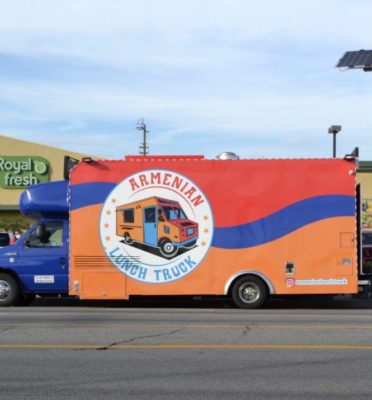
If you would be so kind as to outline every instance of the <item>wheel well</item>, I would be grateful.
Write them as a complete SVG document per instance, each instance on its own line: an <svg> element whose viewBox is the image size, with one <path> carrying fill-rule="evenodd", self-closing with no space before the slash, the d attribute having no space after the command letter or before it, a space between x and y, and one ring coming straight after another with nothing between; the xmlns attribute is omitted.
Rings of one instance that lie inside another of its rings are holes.
<svg viewBox="0 0 372 400"><path fill-rule="evenodd" d="M158 241L158 246L162 246L160 245L165 241L169 241L170 243L170 239L166 237L162 236L164 237L161 237Z"/></svg>
<svg viewBox="0 0 372 400"><path fill-rule="evenodd" d="M17 282L20 292L23 296L25 292L24 289L24 288L17 274L13 271L9 269L1 268L0 266L0 273L2 273L6 274L10 276Z"/></svg>
<svg viewBox="0 0 372 400"><path fill-rule="evenodd" d="M270 281L264 276L262 274L253 272L243 272L241 273L233 276L227 283L225 287L225 292L230 298L232 294L232 290L236 282L243 277L250 277L248 276L254 277L260 280L265 286L268 294L273 294L274 292L274 288Z"/></svg>

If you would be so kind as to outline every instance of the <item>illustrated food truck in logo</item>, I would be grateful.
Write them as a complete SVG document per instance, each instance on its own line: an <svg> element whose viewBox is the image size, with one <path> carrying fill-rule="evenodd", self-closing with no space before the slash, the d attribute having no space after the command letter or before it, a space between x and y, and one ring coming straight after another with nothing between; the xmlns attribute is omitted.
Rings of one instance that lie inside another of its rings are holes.
<svg viewBox="0 0 372 400"><path fill-rule="evenodd" d="M141 244L157 248L163 257L169 259L175 256L180 248L189 249L195 246L198 238L198 224L187 217L179 202L154 196L149 198L116 207L116 223L117 235L123 237L126 244L131 245L135 242ZM144 251L149 251L144 247Z"/></svg>
<svg viewBox="0 0 372 400"><path fill-rule="evenodd" d="M165 283L179 279L195 270L207 254L211 245L213 234L213 216L207 198L198 186L186 177L173 171L156 169L139 172L126 178L115 187L106 199L101 214L100 228L101 240L106 254L115 267L131 278L148 283Z"/></svg>

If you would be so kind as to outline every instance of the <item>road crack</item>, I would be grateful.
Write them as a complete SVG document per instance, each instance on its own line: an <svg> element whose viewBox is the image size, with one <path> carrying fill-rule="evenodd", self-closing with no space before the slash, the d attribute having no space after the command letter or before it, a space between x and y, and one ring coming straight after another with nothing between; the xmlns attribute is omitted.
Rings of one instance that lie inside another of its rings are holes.
<svg viewBox="0 0 372 400"><path fill-rule="evenodd" d="M140 340L152 338L156 338L166 336L172 335L179 332L180 330L181 329L177 329L172 331L159 334L151 335L139 336L135 337L125 340L117 342L114 342L106 346L97 348L94 350L108 350L116 346L134 342Z"/></svg>

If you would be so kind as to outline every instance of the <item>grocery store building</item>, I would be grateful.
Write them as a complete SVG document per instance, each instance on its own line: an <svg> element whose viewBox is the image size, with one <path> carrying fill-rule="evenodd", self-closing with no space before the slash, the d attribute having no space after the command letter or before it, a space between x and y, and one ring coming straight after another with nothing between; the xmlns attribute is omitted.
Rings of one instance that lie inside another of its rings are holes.
<svg viewBox="0 0 372 400"><path fill-rule="evenodd" d="M28 185L36 184L44 182L63 180L64 157L69 156L78 159L89 156L89 155L74 152L41 144L15 139L11 137L0 135L0 232L5 221L13 220L17 220L25 222L27 220L20 214L18 204L20 195Z"/></svg>

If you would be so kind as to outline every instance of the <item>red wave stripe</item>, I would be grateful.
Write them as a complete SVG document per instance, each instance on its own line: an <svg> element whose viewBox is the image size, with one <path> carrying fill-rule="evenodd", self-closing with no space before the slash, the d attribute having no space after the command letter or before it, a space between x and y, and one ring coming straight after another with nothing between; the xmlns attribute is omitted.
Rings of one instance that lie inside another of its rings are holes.
<svg viewBox="0 0 372 400"><path fill-rule="evenodd" d="M83 163L71 172L71 185L92 182L107 182L118 183L132 174L151 169L161 169L173 171L186 176L196 184L206 195L212 208L215 225L221 227L233 226L257 220L273 213L289 205L308 198L325 195L355 195L355 176L351 173L356 169L352 162L340 159L298 159L221 161L215 160L197 160L193 161L171 160L153 160L149 158L149 161L100 161L92 163Z"/></svg>

